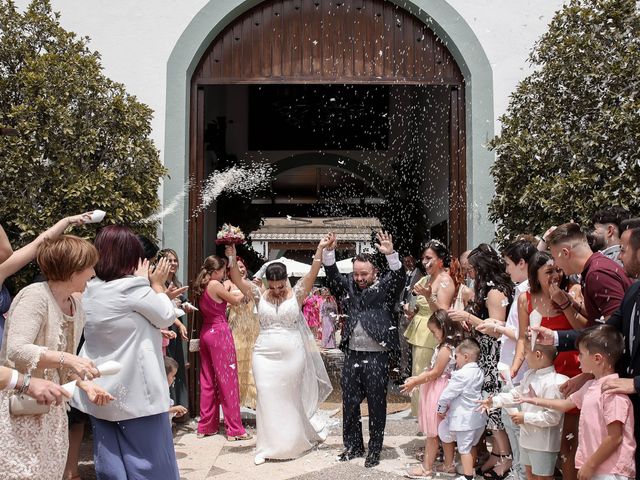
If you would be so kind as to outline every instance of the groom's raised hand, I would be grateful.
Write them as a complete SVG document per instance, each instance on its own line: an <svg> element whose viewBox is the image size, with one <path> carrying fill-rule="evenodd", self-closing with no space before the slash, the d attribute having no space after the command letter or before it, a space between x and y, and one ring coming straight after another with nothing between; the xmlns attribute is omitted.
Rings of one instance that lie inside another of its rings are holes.
<svg viewBox="0 0 640 480"><path fill-rule="evenodd" d="M379 241L375 245L379 252L385 255L391 254L394 250L393 245L392 236L386 232L381 231L376 234L377 241Z"/></svg>

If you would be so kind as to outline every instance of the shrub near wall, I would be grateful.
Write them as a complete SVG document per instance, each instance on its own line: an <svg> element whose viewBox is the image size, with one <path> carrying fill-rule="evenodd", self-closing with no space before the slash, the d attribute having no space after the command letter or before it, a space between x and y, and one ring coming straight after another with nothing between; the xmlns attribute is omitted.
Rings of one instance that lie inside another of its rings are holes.
<svg viewBox="0 0 640 480"><path fill-rule="evenodd" d="M62 28L48 1L34 1L25 12L19 12L11 1L0 0L0 126L18 129L18 136L0 136L0 220L15 247L23 245L62 217L95 208L107 211L106 223L120 223L129 225L139 232L155 237L157 225L139 222L160 207L157 193L161 178L166 172L160 161L158 152L149 137L152 114L151 109L126 92L123 86L105 77L102 71L99 54L88 49L88 38L80 38ZM88 226L73 232L90 237L96 226Z"/></svg>
<svg viewBox="0 0 640 480"><path fill-rule="evenodd" d="M497 240L503 244L519 233L543 233L548 226L571 220L587 225L592 214L603 206L620 205L638 214L640 210L640 18L635 0L572 0L554 16L547 32L535 46L529 58L536 71L520 83L513 94L506 114L501 119L503 132L490 143L497 154L497 159L491 171L497 191L490 205L490 217L497 225Z"/></svg>

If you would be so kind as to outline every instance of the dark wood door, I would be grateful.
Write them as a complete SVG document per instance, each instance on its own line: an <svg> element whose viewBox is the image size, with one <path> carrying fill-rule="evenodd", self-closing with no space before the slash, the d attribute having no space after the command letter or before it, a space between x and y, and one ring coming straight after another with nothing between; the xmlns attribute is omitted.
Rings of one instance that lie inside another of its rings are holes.
<svg viewBox="0 0 640 480"><path fill-rule="evenodd" d="M449 234L452 252L457 255L466 249L467 221L466 176L465 85L460 68L444 43L419 19L397 5L386 0L266 0L233 20L213 41L203 55L192 76L189 155L189 172L195 186L204 179L204 87L208 85L273 83L326 83L347 84L368 83L391 84L450 85L450 94ZM201 211L188 225L188 279L194 279L203 260L204 215ZM197 385L197 355L191 354L190 385ZM195 211L199 192L195 188L189 199L189 212ZM192 411L197 408L197 389L191 388Z"/></svg>

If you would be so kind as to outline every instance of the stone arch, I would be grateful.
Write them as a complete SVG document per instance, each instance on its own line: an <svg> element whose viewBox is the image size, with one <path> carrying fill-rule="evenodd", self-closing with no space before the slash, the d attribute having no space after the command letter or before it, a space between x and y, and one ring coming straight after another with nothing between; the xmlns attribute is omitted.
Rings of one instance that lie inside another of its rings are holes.
<svg viewBox="0 0 640 480"><path fill-rule="evenodd" d="M360 162L348 156L334 153L321 152L319 153L305 153L288 156L277 161L272 164L274 176L285 171L304 166L324 166L350 173L363 180L367 183L382 196L386 197L390 194L391 186L374 171L371 167Z"/></svg>

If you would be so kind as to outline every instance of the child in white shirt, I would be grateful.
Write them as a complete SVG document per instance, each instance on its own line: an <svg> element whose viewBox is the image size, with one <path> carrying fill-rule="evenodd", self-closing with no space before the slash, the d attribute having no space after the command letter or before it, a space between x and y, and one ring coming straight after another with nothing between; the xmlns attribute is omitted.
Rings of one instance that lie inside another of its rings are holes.
<svg viewBox="0 0 640 480"><path fill-rule="evenodd" d="M559 390L560 385L567 381L569 377L556 373L553 363L557 355L556 347L536 344L532 349L528 346L525 357L529 368L519 386L507 392L500 393L481 402L482 408L486 410L505 407L514 423L520 426L519 444L520 448L520 462L525 466L528 479L539 477L552 479L558 453L560 448L564 413L530 404L522 404L522 411L512 408L521 403L521 397L528 395L530 391L534 391L538 397L550 399L558 399L563 398Z"/></svg>
<svg viewBox="0 0 640 480"><path fill-rule="evenodd" d="M438 414L444 417L438 428L439 437L443 443L449 443L456 442L460 456L464 477L458 477L472 480L474 475L474 465L475 447L483 434L486 424L486 415L478 410L477 405L482 399L482 389L484 382L484 374L477 364L476 361L480 354L480 347L476 340L468 338L462 341L458 346L455 353L457 370L453 372L447 386L441 394L437 409Z"/></svg>

